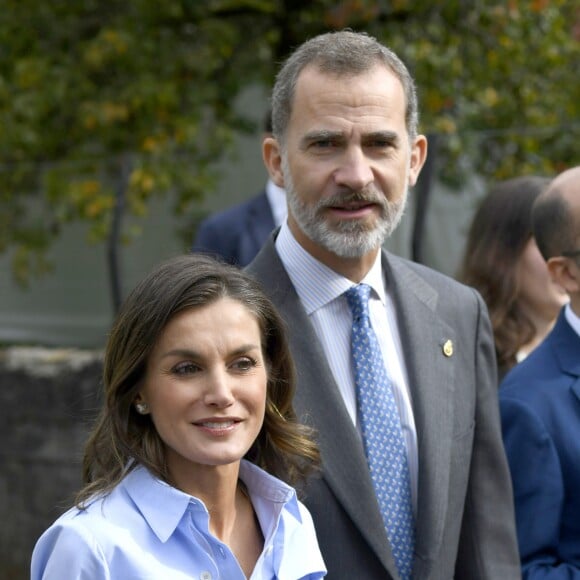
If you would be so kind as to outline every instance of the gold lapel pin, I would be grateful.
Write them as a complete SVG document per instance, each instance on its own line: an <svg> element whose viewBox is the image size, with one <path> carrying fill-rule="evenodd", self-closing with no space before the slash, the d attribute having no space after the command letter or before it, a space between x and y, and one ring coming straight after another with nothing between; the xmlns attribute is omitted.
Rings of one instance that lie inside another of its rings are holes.
<svg viewBox="0 0 580 580"><path fill-rule="evenodd" d="M452 340L448 339L444 344L442 348L443 352L446 357L451 357L453 354L453 344Z"/></svg>

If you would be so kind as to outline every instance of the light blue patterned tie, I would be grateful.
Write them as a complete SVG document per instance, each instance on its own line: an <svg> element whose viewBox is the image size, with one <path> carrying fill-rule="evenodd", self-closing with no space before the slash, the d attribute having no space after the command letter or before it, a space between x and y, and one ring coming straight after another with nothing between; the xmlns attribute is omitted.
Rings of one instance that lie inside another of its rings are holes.
<svg viewBox="0 0 580 580"><path fill-rule="evenodd" d="M377 338L370 322L368 304L371 287L365 284L360 284L349 289L345 294L353 315L352 338L352 355L355 377L359 420L369 468L386 530L400 576L404 580L411 578L414 537L414 525L411 498L409 469L400 418Z"/></svg>

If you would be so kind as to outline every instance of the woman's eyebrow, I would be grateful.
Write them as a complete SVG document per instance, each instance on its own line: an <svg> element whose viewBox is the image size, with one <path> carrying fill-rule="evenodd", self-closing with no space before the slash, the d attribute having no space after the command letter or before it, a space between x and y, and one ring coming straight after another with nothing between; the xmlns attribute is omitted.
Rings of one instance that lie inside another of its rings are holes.
<svg viewBox="0 0 580 580"><path fill-rule="evenodd" d="M199 352L195 350L187 348L176 348L162 354L161 358L178 357L197 359L202 358L203 355ZM239 346L232 350L228 355L239 355L254 351L260 350L262 346L251 343L247 343Z"/></svg>

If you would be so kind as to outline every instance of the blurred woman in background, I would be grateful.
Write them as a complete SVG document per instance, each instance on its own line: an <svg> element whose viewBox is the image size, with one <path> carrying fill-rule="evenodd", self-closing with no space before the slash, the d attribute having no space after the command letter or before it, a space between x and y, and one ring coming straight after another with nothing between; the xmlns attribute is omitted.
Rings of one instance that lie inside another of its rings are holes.
<svg viewBox="0 0 580 580"><path fill-rule="evenodd" d="M553 283L532 235L531 218L531 208L536 198L549 183L549 179L537 176L524 176L497 183L484 199L473 217L467 239L466 247L459 275L461 281L475 288L480 292L488 307L494 334L499 376L500 380L506 372L531 352L543 339L551 329L562 306L569 300L562 288Z"/></svg>

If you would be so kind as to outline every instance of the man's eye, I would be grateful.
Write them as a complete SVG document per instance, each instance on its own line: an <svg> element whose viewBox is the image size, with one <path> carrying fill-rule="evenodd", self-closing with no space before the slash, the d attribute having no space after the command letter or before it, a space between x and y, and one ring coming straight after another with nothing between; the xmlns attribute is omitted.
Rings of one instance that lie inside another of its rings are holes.
<svg viewBox="0 0 580 580"><path fill-rule="evenodd" d="M334 141L330 139L326 139L322 140L314 141L313 145L316 149L317 148L323 149L330 148L336 145L335 141Z"/></svg>
<svg viewBox="0 0 580 580"><path fill-rule="evenodd" d="M374 139L368 143L368 146L375 148L380 148L385 149L392 148L396 145L390 140L384 139Z"/></svg>
<svg viewBox="0 0 580 580"><path fill-rule="evenodd" d="M181 362L174 366L172 370L173 373L179 375L186 375L193 374L199 371L199 366L191 362Z"/></svg>

